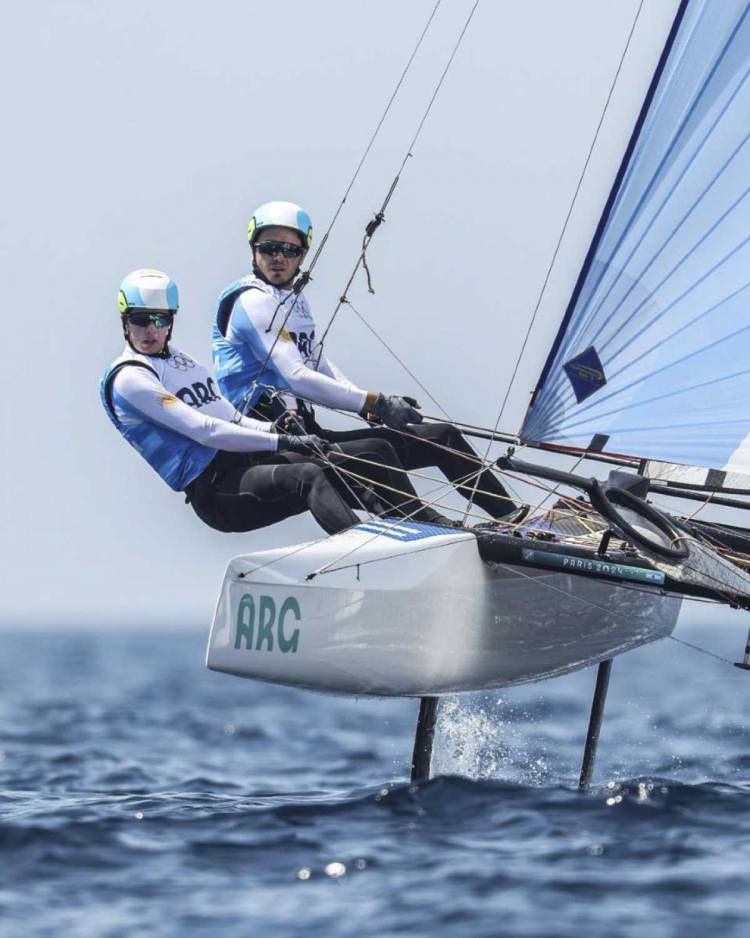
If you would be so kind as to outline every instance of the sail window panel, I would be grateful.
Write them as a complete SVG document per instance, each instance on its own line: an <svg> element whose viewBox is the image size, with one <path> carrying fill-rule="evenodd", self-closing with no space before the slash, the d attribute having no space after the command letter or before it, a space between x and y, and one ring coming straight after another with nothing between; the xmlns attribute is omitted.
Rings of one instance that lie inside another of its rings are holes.
<svg viewBox="0 0 750 938"><path fill-rule="evenodd" d="M649 460L640 467L640 473L653 481L699 489L706 488L715 490L720 489L727 492L743 493L750 491L750 473L743 473L735 471L720 471L698 467L680 465Z"/></svg>
<svg viewBox="0 0 750 938"><path fill-rule="evenodd" d="M750 418L742 404L750 395L750 337L748 323L750 268L750 141L750 18L746 3L727 2L720 5L690 2L573 309L523 426L523 440L585 447L594 434L608 435L607 451L717 468L725 468L750 431ZM607 381L582 393L571 381L571 362L587 361L595 353Z"/></svg>

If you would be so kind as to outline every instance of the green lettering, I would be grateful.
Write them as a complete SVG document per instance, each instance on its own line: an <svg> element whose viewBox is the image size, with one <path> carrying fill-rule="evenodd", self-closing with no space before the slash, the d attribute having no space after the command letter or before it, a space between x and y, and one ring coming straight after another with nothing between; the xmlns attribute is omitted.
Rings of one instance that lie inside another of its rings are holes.
<svg viewBox="0 0 750 938"><path fill-rule="evenodd" d="M283 603L279 613L278 626L278 642L280 650L285 653L289 652L293 654L297 652L299 637L299 628L295 628L291 638L287 639L284 633L284 623L287 613L292 613L297 621L301 621L301 614L299 605L296 599L292 597L288 597Z"/></svg>
<svg viewBox="0 0 750 938"><path fill-rule="evenodd" d="M267 651L273 651L273 626L275 619L275 605L272 597L265 595L261 595L260 599L259 620L259 626L256 645L256 650L261 650L264 642L268 643Z"/></svg>
<svg viewBox="0 0 750 938"><path fill-rule="evenodd" d="M243 636L245 640L245 648L249 650L252 649L253 636L255 617L255 604L253 598L250 594L244 594L241 599L238 610L236 628L235 648L240 649Z"/></svg>

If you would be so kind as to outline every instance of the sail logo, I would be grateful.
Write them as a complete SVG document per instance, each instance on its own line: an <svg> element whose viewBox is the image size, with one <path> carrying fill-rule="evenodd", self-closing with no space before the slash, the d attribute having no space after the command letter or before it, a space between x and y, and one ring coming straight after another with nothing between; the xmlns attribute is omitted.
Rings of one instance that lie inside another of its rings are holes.
<svg viewBox="0 0 750 938"><path fill-rule="evenodd" d="M563 368L570 381L578 403L580 403L606 384L607 379L596 349L591 345L584 352L564 363Z"/></svg>
<svg viewBox="0 0 750 938"><path fill-rule="evenodd" d="M244 593L240 600L237 612L234 649L244 649L250 651L265 651L272 652L276 649L282 653L297 653L300 635L300 627L292 627L292 621L301 622L301 611L298 601L293 597L286 597L277 612L276 602L272 596L261 595L256 599L252 594Z"/></svg>

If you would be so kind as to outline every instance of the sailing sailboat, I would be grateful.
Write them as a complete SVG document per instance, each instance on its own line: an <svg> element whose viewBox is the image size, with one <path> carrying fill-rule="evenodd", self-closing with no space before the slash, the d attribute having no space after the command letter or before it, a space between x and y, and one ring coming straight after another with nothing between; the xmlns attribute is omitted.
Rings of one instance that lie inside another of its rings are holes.
<svg viewBox="0 0 750 938"><path fill-rule="evenodd" d="M331 693L432 697L544 679L599 662L672 633L684 599L696 596L750 609L750 530L689 520L656 507L648 497L675 495L749 508L750 504L726 495L750 491L750 437L747 404L750 387L750 82L750 4L744 0L680 0L644 100L633 109L630 137L519 433L509 440L525 446L611 464L606 482L519 460L512 450L497 463L507 473L544 480L576 493L563 504L528 517L522 524L477 533L385 518L367 520L347 532L306 544L240 556L229 562L220 593L206 654L209 669Z"/></svg>

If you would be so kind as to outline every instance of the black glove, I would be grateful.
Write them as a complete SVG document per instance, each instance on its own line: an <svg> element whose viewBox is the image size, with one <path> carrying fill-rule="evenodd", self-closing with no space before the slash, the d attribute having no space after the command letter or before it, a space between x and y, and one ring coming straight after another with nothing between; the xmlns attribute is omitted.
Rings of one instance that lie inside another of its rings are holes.
<svg viewBox="0 0 750 938"><path fill-rule="evenodd" d="M299 414L288 411L276 422L281 433L292 435L305 435L306 432L302 417Z"/></svg>
<svg viewBox="0 0 750 938"><path fill-rule="evenodd" d="M387 397L380 393L371 408L371 413L389 427L396 429L403 429L408 423L422 423L423 417L416 408L418 402L412 397L392 395Z"/></svg>
<svg viewBox="0 0 750 938"><path fill-rule="evenodd" d="M321 455L327 453L331 448L331 444L326 440L316 435L306 434L301 435L279 434L278 439L277 453L290 452L308 456Z"/></svg>

